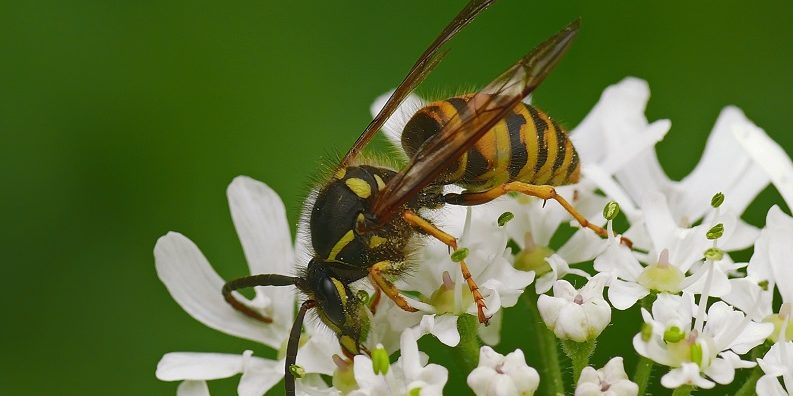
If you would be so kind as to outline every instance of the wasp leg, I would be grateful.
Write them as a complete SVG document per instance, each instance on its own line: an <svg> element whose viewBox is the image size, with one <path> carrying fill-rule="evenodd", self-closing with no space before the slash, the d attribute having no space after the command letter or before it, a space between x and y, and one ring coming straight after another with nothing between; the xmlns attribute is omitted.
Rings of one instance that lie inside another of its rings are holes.
<svg viewBox="0 0 793 396"><path fill-rule="evenodd" d="M606 238L608 237L608 233L605 229L590 222L562 196L558 194L553 186L547 185L535 185L519 182L510 182L483 192L461 193L462 194L451 193L444 196L444 201L450 204L468 206L482 204L490 201L509 192L517 192L536 197L545 200L554 199L583 227L590 229L600 236ZM628 239L623 237L622 242L630 247L633 243Z"/></svg>
<svg viewBox="0 0 793 396"><path fill-rule="evenodd" d="M413 211L407 210L403 212L403 217L408 223L421 230L445 244L454 251L458 248L456 238L440 229ZM471 292L477 306L479 323L487 325L490 319L485 313L486 306L485 301L480 291L478 286L474 280L467 265L463 259L459 263L462 274Z"/></svg>
<svg viewBox="0 0 793 396"><path fill-rule="evenodd" d="M370 302L369 307L370 310L373 316L376 312L378 306L381 299L382 293L380 288L376 287L373 295Z"/></svg>
<svg viewBox="0 0 793 396"><path fill-rule="evenodd" d="M410 312L414 312L418 311L416 308L412 307L402 295L393 283L384 277L393 267L393 263L389 261L380 261L369 268L369 275L373 284L387 296L398 306L404 310Z"/></svg>
<svg viewBox="0 0 793 396"><path fill-rule="evenodd" d="M238 289L259 286L280 286L295 285L299 278L274 274L262 274L260 275L254 275L240 278L227 282L222 289L222 294L226 302L230 304L236 310L254 319L267 323L272 323L272 318L267 317L252 309L235 298L232 292Z"/></svg>

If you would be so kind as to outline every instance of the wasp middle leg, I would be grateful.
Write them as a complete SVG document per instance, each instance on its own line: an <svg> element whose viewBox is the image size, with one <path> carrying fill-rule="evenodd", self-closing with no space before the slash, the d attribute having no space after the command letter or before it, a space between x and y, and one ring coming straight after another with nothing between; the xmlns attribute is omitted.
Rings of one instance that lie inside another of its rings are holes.
<svg viewBox="0 0 793 396"><path fill-rule="evenodd" d="M458 247L456 238L440 229L427 220L410 210L406 210L402 216L408 223L440 241L453 250L457 250ZM477 306L479 323L487 325L490 319L485 313L486 306L484 298L481 293L478 286L474 280L464 259L459 262L462 274L471 292Z"/></svg>
<svg viewBox="0 0 793 396"><path fill-rule="evenodd" d="M404 310L410 312L416 312L418 310L410 305L407 301L400 293L398 289L385 275L396 271L395 264L389 261L381 261L369 267L369 276L372 282L376 287L376 300L379 301L379 292L380 290L394 302L398 306ZM369 307L374 315L376 304Z"/></svg>

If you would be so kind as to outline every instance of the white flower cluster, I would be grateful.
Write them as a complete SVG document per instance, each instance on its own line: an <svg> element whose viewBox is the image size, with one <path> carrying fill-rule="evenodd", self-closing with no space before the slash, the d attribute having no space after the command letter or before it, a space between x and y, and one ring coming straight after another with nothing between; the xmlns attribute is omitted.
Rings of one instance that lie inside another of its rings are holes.
<svg viewBox="0 0 793 396"><path fill-rule="evenodd" d="M793 165L785 152L736 108L728 107L721 112L697 168L679 182L669 179L660 166L654 147L672 127L668 120L649 122L643 114L650 93L645 82L631 77L606 89L593 111L570 134L581 159L583 181L556 190L592 223L606 227L611 235L606 240L579 226L561 206L522 196L506 196L473 208L448 206L434 214L433 221L459 240L459 246L469 251L466 261L486 300L492 324L468 335L463 329L478 311L459 269L445 245L427 240L413 258L420 263L412 274L397 280L398 289L409 292L420 312L405 312L384 298L374 312L365 348L371 354L345 359L332 332L309 320L301 337L297 363L304 373L296 383L299 395L441 395L448 379L448 369L433 363L418 348L417 340L429 333L451 348L472 340L486 344L477 351L478 366L468 374L467 383L476 395L532 395L542 380L549 393L563 391L552 373L570 371L556 366L539 372L527 365L521 348L502 356L488 345L499 344L502 313L524 298L543 320L544 326L526 325L532 332L546 332L551 346L542 350L556 355L558 340L574 364L575 395L636 395L646 389L649 373L637 369L632 382L624 371L621 357L614 357L599 371L587 365L596 340L611 322L612 307L622 311L642 302L633 345L647 371L655 364L668 367L660 382L666 388L709 387L734 382L736 369L756 367L758 382L746 384L749 394L786 395L793 390L793 327L790 317L793 300L793 271L787 270L793 249L793 219L776 206L770 208L764 229L744 223L740 216L767 185L772 182L789 206L793 205ZM221 332L262 343L277 352L274 360L253 356L251 351L234 354L178 352L165 354L157 368L158 379L179 382L178 395L209 395L206 381L240 374L239 395L263 395L283 378L286 346L297 303L294 287L256 287L252 300L234 292L237 300L272 320L272 324L254 320L228 306L220 292L224 282L195 245L180 233L168 233L155 244L156 272L175 300L195 319ZM282 201L267 185L246 177L237 177L227 191L232 216L251 273L292 274L296 265L305 265L306 240L292 241ZM383 127L387 137L400 148L400 134L409 117L425 103L411 95ZM614 233L612 221L619 210L630 225L621 236ZM749 263L735 262L729 253L754 247ZM366 279L353 285L353 290L373 291ZM774 292L781 294L783 306L773 306ZM387 95L374 102L373 114L382 106ZM400 358L393 363L390 355L399 350Z"/></svg>

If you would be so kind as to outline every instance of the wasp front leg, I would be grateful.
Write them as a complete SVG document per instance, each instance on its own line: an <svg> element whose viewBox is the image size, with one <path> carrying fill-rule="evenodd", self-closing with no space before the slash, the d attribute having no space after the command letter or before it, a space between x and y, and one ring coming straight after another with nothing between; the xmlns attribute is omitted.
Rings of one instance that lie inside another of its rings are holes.
<svg viewBox="0 0 793 396"><path fill-rule="evenodd" d="M381 291L393 301L398 306L404 310L410 312L414 312L418 311L416 308L412 307L402 295L396 286L389 280L385 276L390 273L399 272L395 267L395 264L389 261L383 261L373 264L369 271L369 278L376 287L378 291ZM376 292L376 298L379 302L379 292ZM370 307L373 314L375 311L375 307Z"/></svg>
<svg viewBox="0 0 793 396"><path fill-rule="evenodd" d="M427 220L410 210L406 210L402 216L406 222L435 238L446 245L455 252L458 247L456 238L440 229ZM487 325L489 321L490 317L485 314L486 306L485 301L467 265L464 260L460 260L459 263L461 272L471 292L477 306L478 316L480 323Z"/></svg>

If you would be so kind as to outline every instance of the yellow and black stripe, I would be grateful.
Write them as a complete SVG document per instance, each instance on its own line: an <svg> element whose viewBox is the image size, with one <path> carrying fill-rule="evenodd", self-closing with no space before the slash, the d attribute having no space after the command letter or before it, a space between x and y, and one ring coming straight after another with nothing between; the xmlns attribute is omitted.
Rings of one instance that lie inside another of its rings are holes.
<svg viewBox="0 0 793 396"><path fill-rule="evenodd" d="M537 185L562 185L576 183L581 175L578 155L563 128L546 114L531 105L519 103L500 121L444 172L441 181L451 184L457 184L471 191L483 191L508 182L517 181ZM402 143L408 155L414 154L425 140L439 131L447 123L457 121L456 115L471 111L469 101L472 95L465 95L431 103L415 114L405 127Z"/></svg>

